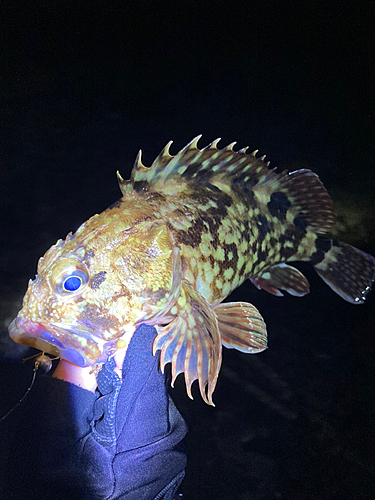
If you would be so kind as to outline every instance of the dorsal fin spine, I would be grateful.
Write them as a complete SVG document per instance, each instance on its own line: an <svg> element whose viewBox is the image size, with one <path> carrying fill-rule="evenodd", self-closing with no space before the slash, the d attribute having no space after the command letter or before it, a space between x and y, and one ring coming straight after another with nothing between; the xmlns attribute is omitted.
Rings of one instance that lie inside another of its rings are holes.
<svg viewBox="0 0 375 500"><path fill-rule="evenodd" d="M226 151L234 151L233 149L234 147L237 143L237 141L231 143L222 150Z"/></svg>
<svg viewBox="0 0 375 500"><path fill-rule="evenodd" d="M214 149L218 149L217 146L221 139L222 138L218 138L214 140L214 141L204 148L204 150Z"/></svg>
<svg viewBox="0 0 375 500"><path fill-rule="evenodd" d="M169 152L171 146L173 142L174 141L169 141L159 154L155 159L152 164L150 168L151 169L160 163L166 162L173 158L173 157Z"/></svg>

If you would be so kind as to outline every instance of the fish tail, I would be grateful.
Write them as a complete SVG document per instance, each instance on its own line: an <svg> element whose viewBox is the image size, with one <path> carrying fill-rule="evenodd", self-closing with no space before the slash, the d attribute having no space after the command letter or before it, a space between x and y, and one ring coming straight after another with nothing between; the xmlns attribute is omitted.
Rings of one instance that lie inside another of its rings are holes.
<svg viewBox="0 0 375 500"><path fill-rule="evenodd" d="M365 252L345 243L334 240L318 237L316 241L316 251L312 256L310 260L319 276L339 295L345 300L354 304L359 304L364 303L367 294L368 294L375 279L375 258Z"/></svg>

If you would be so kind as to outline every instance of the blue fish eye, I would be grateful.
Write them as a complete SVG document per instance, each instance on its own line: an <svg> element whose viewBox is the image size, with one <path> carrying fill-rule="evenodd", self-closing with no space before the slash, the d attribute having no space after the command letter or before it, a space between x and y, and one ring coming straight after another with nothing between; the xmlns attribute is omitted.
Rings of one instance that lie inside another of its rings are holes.
<svg viewBox="0 0 375 500"><path fill-rule="evenodd" d="M78 261L71 259L63 258L54 266L49 275L49 280L50 284L54 289L57 294L67 297L76 297L76 295L80 294L89 281L89 272L85 265Z"/></svg>
<svg viewBox="0 0 375 500"><path fill-rule="evenodd" d="M64 282L63 287L66 291L70 292L78 290L82 284L82 279L78 276L69 276Z"/></svg>

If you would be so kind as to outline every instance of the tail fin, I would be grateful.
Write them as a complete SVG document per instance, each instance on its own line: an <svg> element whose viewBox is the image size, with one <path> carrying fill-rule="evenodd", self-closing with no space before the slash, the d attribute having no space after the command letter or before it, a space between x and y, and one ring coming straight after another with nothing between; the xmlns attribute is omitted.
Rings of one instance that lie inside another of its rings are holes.
<svg viewBox="0 0 375 500"><path fill-rule="evenodd" d="M345 300L354 304L360 304L364 303L365 299L371 288L372 284L375 280L375 258L372 256L350 245L334 240L326 240L322 238L317 238L325 243L323 246L329 247L322 253L323 259L314 265L314 268L321 278L339 295Z"/></svg>

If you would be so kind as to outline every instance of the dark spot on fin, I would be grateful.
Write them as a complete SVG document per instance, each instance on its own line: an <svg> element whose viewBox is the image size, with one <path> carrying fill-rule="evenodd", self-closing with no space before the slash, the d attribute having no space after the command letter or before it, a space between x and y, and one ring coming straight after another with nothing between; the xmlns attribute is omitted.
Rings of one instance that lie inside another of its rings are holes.
<svg viewBox="0 0 375 500"><path fill-rule="evenodd" d="M224 193L220 193L220 197L218 201L221 203L223 203L224 206L227 207L231 206L233 202L232 199L228 194Z"/></svg>
<svg viewBox="0 0 375 500"><path fill-rule="evenodd" d="M202 169L202 164L197 162L196 163L192 163L188 165L188 166L182 175L182 178L189 179L196 177L198 182L200 181L209 180L212 175L211 171L206 169Z"/></svg>
<svg viewBox="0 0 375 500"><path fill-rule="evenodd" d="M300 271L293 267L286 264L279 264L264 271L258 276L251 278L252 283L259 289L262 289L273 295L282 296L280 289L282 289L295 296L303 296L310 292L308 280Z"/></svg>
<svg viewBox="0 0 375 500"><path fill-rule="evenodd" d="M315 247L316 245L317 250L320 250L326 253L327 252L331 249L331 247L334 242L335 241L326 238L318 237L315 242Z"/></svg>
<svg viewBox="0 0 375 500"><path fill-rule="evenodd" d="M304 219L307 223L308 230L315 232L329 232L332 228L335 222L335 217L332 202L330 197L317 175L309 170L303 169L288 174L288 191L293 198L293 205L299 208L299 212L297 218L297 223L301 224Z"/></svg>
<svg viewBox="0 0 375 500"><path fill-rule="evenodd" d="M285 221L287 211L291 205L291 203L285 194L281 192L276 192L271 195L270 201L267 205L269 211L272 216L277 217L281 221Z"/></svg>
<svg viewBox="0 0 375 500"><path fill-rule="evenodd" d="M333 240L328 239L320 237L318 237L315 242L316 252L315 252L311 255L310 262L314 266L321 262L325 257L325 255L330 249L333 243Z"/></svg>
<svg viewBox="0 0 375 500"><path fill-rule="evenodd" d="M308 222L306 218L301 214L300 214L295 217L293 222L297 228L304 230L307 228L308 224Z"/></svg>
<svg viewBox="0 0 375 500"><path fill-rule="evenodd" d="M149 184L147 181L143 180L142 181L138 181L134 182L133 186L135 191L138 193L142 191L144 191L148 189L149 188Z"/></svg>
<svg viewBox="0 0 375 500"><path fill-rule="evenodd" d="M267 206L271 214L281 219L288 210L294 215L294 222L297 228L302 230L306 230L317 233L325 233L330 231L335 223L335 219L332 202L326 190L316 174L306 169L302 169L290 173L286 171L280 174L272 176L263 182L254 187L254 192L260 203L264 203L263 199L264 195L269 195L270 200Z"/></svg>
<svg viewBox="0 0 375 500"><path fill-rule="evenodd" d="M331 240L327 240L331 246L328 251L318 250L324 254L324 258L318 263L314 265L314 268L321 278L338 294L345 300L354 304L359 304L363 303L375 279L375 258L368 254L356 248L344 243ZM323 242L318 244L328 247L328 243Z"/></svg>

